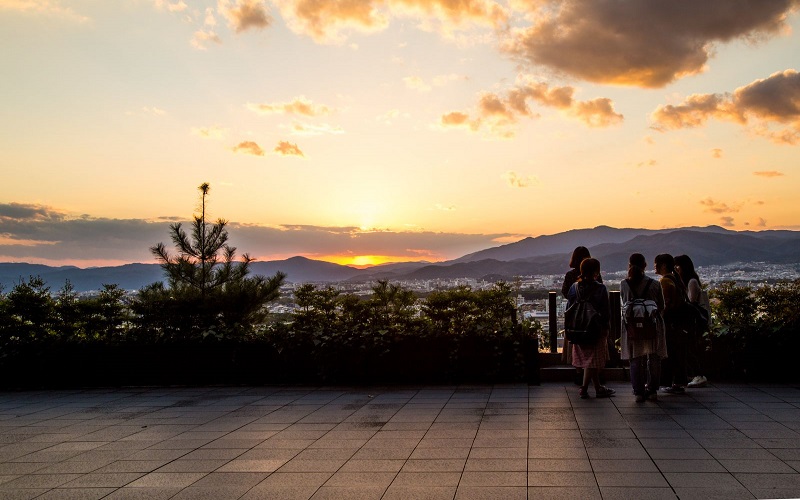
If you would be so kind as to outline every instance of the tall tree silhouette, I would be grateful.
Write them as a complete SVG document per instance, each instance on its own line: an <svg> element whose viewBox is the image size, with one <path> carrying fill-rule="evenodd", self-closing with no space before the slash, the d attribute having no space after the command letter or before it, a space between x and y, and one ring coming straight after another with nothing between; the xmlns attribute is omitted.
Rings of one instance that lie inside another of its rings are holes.
<svg viewBox="0 0 800 500"><path fill-rule="evenodd" d="M170 224L170 233L177 252L172 255L163 243L159 243L150 249L165 271L169 287L156 283L141 290L133 309L140 311L140 319L152 314L159 335L167 337L190 337L202 332L205 336L211 331L222 336L247 330L264 317L263 305L277 297L286 274L278 272L270 278L259 276L248 277L252 257L245 253L235 261L236 248L228 245L227 221L220 218L214 223L207 222L207 199L211 185L204 183L198 187L200 194L200 214L194 214L189 235L180 223Z"/></svg>
<svg viewBox="0 0 800 500"><path fill-rule="evenodd" d="M181 223L170 224L171 238L177 249L177 255L171 255L163 243L159 243L150 250L160 262L168 277L170 287L174 289L197 291L204 299L211 291L223 287L228 283L240 281L247 276L252 258L247 254L242 255L241 261L234 263L236 248L228 245L227 221L220 218L214 224L209 224L206 219L206 199L211 187L208 183L203 183L198 188L201 193L200 215L194 214L190 238L184 230Z"/></svg>

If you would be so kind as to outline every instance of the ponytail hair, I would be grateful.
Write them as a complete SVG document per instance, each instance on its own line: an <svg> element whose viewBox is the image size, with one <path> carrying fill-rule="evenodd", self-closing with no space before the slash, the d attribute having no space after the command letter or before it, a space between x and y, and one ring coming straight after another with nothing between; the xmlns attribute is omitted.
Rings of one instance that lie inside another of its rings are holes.
<svg viewBox="0 0 800 500"><path fill-rule="evenodd" d="M645 276L645 270L647 266L645 257L640 253L634 253L629 258L628 278L632 284L638 284Z"/></svg>

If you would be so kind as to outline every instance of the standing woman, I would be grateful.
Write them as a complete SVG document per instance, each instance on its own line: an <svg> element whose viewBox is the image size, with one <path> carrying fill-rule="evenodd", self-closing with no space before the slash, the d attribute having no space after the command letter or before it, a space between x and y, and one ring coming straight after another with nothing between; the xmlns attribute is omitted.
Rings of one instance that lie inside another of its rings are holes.
<svg viewBox="0 0 800 500"><path fill-rule="evenodd" d="M644 402L647 398L657 401L657 394L661 373L661 360L667 357L667 350L664 323L661 316L664 310L664 298L660 283L644 274L648 264L641 253L634 253L629 258L627 279L623 280L620 285L621 300L623 305L623 311L627 311L634 299L652 300L656 305L657 310L654 316L656 331L654 338L635 339L629 332L633 332L633 326L624 322L621 337L621 358L630 360L630 371L631 381L636 402ZM627 315L623 313L623 323Z"/></svg>
<svg viewBox="0 0 800 500"><path fill-rule="evenodd" d="M674 271L674 258L669 254L660 254L655 257L654 265L656 274L661 276L660 282L664 298L664 313L665 333L669 357L662 373L662 381L664 385L659 389L664 392L672 394L684 394L687 381L687 367L686 363L688 335L684 318L682 314L687 299L684 284Z"/></svg>
<svg viewBox="0 0 800 500"><path fill-rule="evenodd" d="M570 289L575 282L577 282L580 276L580 265L583 260L591 257L590 253L587 247L583 246L579 246L574 249L569 263L570 269L565 275L561 290L563 296L566 300ZM564 338L563 342L562 357L562 362L567 365L572 364L572 350L569 342ZM576 385L581 385L582 375L578 369L576 381ZM598 275L598 281L602 284L602 277Z"/></svg>
<svg viewBox="0 0 800 500"><path fill-rule="evenodd" d="M578 294L592 305L600 317L601 333L597 341L590 345L572 345L572 364L577 368L583 368L584 372L579 394L582 399L588 398L588 388L590 381L594 386L596 398L610 397L615 391L600 385L599 370L604 368L609 358L607 340L610 327L610 307L607 287L598 281L600 274L600 262L593 258L587 258L580 263L580 275L578 281L571 286L567 294L568 305L575 303L578 298Z"/></svg>
<svg viewBox="0 0 800 500"><path fill-rule="evenodd" d="M692 303L708 309L708 304L701 304L702 290L702 286L692 260L688 255L679 255L674 258L675 265L674 266L675 271L685 285L688 300ZM707 383L707 378L703 375L702 358L704 350L704 345L702 336L702 332L696 331L689 332L690 337L688 341L687 354L687 364L690 370L690 374L694 374L694 378L688 383L687 387L693 388L700 387L705 387Z"/></svg>

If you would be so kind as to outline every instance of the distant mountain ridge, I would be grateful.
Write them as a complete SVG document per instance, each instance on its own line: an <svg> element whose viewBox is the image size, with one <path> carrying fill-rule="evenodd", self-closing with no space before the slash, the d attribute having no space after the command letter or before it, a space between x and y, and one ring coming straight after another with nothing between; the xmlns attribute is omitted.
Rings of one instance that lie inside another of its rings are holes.
<svg viewBox="0 0 800 500"><path fill-rule="evenodd" d="M653 230L600 226L592 229L578 229L556 234L530 238L469 254L454 260L439 263L417 262L393 263L362 269L299 257L276 261L254 262L250 267L254 274L270 276L279 271L286 273L289 282L335 282L350 281L471 278L498 277L511 278L522 275L558 274L566 271L572 250L579 245L587 246L606 272L626 269L629 255L635 252L643 253L650 263L658 253L689 254L697 266L738 262L800 263L800 231L732 231L716 226ZM68 279L77 291L97 290L104 284L117 284L124 289L135 290L164 278L162 268L157 264L129 264L121 266L83 269L71 266L56 267L21 263L0 263L0 284L6 292L22 279L39 275L54 289L60 288Z"/></svg>

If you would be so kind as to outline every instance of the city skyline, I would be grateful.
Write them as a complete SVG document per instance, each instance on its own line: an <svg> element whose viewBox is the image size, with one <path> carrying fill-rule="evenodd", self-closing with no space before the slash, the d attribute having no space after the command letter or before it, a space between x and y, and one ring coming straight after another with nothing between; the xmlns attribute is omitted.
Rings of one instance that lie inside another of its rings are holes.
<svg viewBox="0 0 800 500"><path fill-rule="evenodd" d="M2 127L0 138L0 261L90 266L153 261L147 248L168 238L168 223L189 220L198 203L197 185L210 182L210 217L228 219L232 243L262 261L299 255L344 264L445 260L524 238L596 226L652 228L719 225L734 230L799 229L797 150L800 143L799 2L795 0L706 1L621 1L366 0L359 2L228 0L185 2L181 0L0 0Z"/></svg>

